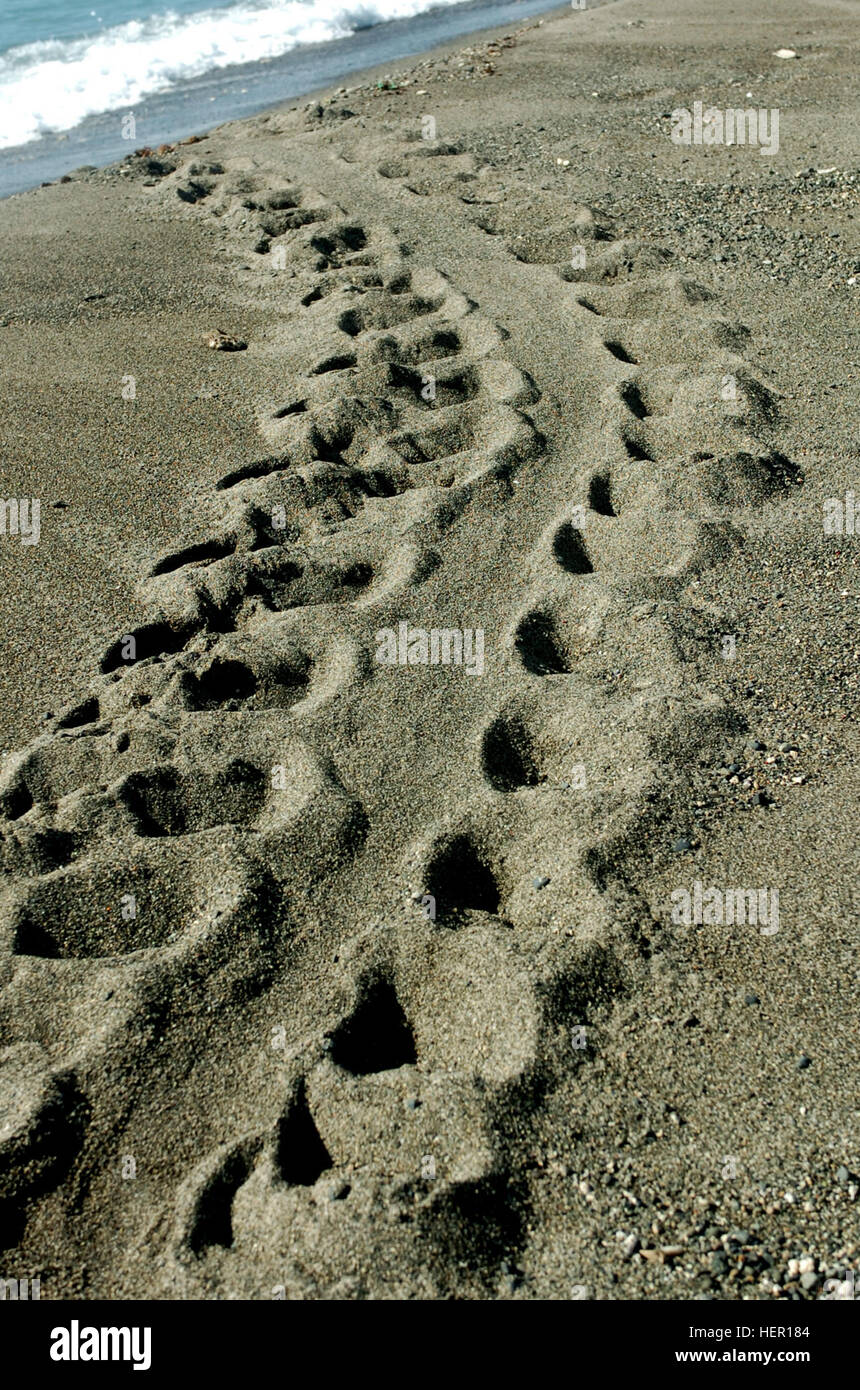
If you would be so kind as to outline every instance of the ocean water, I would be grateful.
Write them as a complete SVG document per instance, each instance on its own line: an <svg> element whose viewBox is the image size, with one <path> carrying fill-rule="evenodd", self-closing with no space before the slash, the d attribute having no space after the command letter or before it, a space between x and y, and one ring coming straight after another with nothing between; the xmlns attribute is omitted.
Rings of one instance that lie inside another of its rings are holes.
<svg viewBox="0 0 860 1390"><path fill-rule="evenodd" d="M45 133L71 130L90 114L132 107L150 95L213 70L277 57L299 45L337 40L381 22L411 17L425 10L456 4L459 0L237 0L202 4L189 0L175 0L168 6L132 0L96 0L98 8L92 9L92 0L15 0L5 0L0 21L0 148L16 146L38 139Z"/></svg>

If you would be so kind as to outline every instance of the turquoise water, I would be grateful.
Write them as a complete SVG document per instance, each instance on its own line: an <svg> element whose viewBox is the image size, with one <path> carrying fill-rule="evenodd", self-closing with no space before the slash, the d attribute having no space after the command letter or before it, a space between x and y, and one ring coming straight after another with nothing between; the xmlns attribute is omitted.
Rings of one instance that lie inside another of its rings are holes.
<svg viewBox="0 0 860 1390"><path fill-rule="evenodd" d="M214 10L229 7L235 0L213 0L205 6L198 0L174 0L171 4L143 3L139 0L105 0L97 5L91 0L4 0L0 17L0 54L13 47L51 39L66 40L97 33L127 22L170 11L180 16L203 9Z"/></svg>
<svg viewBox="0 0 860 1390"><path fill-rule="evenodd" d="M53 133L73 130L90 115L132 108L144 100L206 74L278 58L300 47L337 41L385 22L414 19L423 12L457 7L459 0L228 0L175 0L169 6L146 0L96 0L98 9L82 0L12 0L11 10L7 4L0 17L0 149L18 147Z"/></svg>

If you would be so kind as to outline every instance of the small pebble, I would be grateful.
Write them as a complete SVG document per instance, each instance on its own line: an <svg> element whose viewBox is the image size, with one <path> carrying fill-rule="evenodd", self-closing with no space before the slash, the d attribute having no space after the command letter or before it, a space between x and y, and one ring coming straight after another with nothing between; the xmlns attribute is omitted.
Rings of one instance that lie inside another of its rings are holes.
<svg viewBox="0 0 860 1390"><path fill-rule="evenodd" d="M802 1054L798 1060L797 1065L797 1070L804 1070L811 1066L813 1060L805 1054Z"/></svg>
<svg viewBox="0 0 860 1390"><path fill-rule="evenodd" d="M536 890L540 890L549 884L550 880L548 876L537 876L533 878L533 886Z"/></svg>
<svg viewBox="0 0 860 1390"><path fill-rule="evenodd" d="M207 344L211 349L230 352L247 350L247 342L243 339L225 332L219 329L213 329L206 336Z"/></svg>

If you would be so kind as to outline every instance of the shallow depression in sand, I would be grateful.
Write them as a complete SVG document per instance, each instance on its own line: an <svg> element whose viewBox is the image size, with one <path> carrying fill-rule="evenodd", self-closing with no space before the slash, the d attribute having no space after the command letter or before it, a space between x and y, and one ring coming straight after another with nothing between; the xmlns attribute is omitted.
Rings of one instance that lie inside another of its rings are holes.
<svg viewBox="0 0 860 1390"><path fill-rule="evenodd" d="M119 857L114 864L83 864L42 877L26 890L6 916L2 934L8 937L13 954L55 959L107 957L173 944L193 925L224 909L227 895L210 884L188 863L179 862L175 855L163 851ZM216 897L226 899L216 907Z"/></svg>

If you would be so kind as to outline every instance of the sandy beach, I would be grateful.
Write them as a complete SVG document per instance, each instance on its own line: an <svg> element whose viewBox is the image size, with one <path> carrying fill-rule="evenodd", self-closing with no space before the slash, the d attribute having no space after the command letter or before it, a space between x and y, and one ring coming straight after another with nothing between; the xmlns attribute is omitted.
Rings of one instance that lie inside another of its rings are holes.
<svg viewBox="0 0 860 1390"><path fill-rule="evenodd" d="M40 1280L43 1299L539 1300L813 1300L860 1269L857 741L860 452L858 6L850 0L708 5L702 0L623 0L531 19L255 116L0 200L0 450L6 525L0 537L0 1276Z"/></svg>

